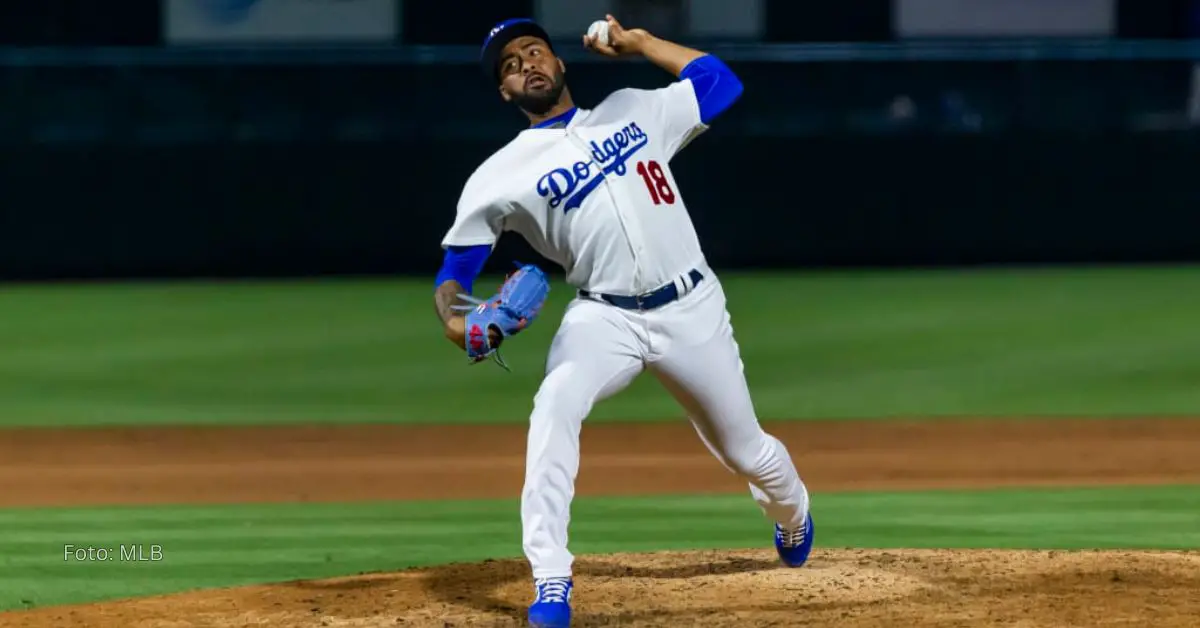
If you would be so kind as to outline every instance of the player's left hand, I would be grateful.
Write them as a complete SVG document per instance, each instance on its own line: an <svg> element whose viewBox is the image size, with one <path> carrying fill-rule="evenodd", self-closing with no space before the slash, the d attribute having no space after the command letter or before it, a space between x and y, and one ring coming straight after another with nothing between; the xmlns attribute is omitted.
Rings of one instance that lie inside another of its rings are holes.
<svg viewBox="0 0 1200 628"><path fill-rule="evenodd" d="M608 24L608 40L607 44L599 42L596 36L583 35L583 42L584 47L605 56L616 57L641 54L642 44L651 36L645 29L626 29L610 14L606 14L605 19Z"/></svg>
<svg viewBox="0 0 1200 628"><path fill-rule="evenodd" d="M507 277L499 292L491 298L477 303L465 317L465 347L470 363L477 363L492 355L502 367L508 368L497 352L499 345L506 337L514 335L531 325L538 316L550 290L548 278L542 270L533 265L522 265Z"/></svg>

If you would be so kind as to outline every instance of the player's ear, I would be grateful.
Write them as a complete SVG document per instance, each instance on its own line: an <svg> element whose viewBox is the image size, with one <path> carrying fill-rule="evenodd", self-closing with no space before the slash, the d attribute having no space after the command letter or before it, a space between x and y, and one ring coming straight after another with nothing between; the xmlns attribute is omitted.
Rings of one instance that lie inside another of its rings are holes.
<svg viewBox="0 0 1200 628"><path fill-rule="evenodd" d="M499 87L499 91L502 98L506 102L511 102L512 98L511 94L506 90L502 83Z"/></svg>
<svg viewBox="0 0 1200 628"><path fill-rule="evenodd" d="M557 60L561 73L562 71L565 75L565 64L560 56Z"/></svg>

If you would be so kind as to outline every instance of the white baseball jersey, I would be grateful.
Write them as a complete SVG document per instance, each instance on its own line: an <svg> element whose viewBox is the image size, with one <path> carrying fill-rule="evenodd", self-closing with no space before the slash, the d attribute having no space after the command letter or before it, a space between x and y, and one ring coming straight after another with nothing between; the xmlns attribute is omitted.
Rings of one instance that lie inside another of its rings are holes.
<svg viewBox="0 0 1200 628"><path fill-rule="evenodd" d="M701 120L699 106L690 80L685 79L656 90L624 89L616 91L593 109L579 109L564 128L528 128L479 166L463 188L455 222L442 241L443 246L494 245L503 231L520 233L537 252L565 268L568 283L579 289L618 295L640 295L658 288L706 263L690 217L668 164L673 156L708 127Z"/></svg>

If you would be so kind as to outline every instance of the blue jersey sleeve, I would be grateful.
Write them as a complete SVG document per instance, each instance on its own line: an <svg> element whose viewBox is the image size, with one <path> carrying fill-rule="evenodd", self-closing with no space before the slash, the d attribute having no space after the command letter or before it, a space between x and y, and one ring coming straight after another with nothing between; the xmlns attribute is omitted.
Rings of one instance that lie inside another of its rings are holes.
<svg viewBox="0 0 1200 628"><path fill-rule="evenodd" d="M685 67L680 74L680 79L690 79L698 102L701 121L706 125L736 102L744 90L743 85L735 73L723 62L715 56L709 54L694 60Z"/></svg>
<svg viewBox="0 0 1200 628"><path fill-rule="evenodd" d="M474 281L478 276L491 252L492 247L488 245L475 245L473 246L453 246L447 247L442 266L435 279L435 288L452 279L458 282L469 295L472 291Z"/></svg>

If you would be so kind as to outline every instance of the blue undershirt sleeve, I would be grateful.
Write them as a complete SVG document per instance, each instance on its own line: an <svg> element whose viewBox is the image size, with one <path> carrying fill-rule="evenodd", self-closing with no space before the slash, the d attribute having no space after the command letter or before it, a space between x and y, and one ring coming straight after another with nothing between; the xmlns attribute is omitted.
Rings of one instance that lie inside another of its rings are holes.
<svg viewBox="0 0 1200 628"><path fill-rule="evenodd" d="M679 79L690 79L698 102L701 121L707 125L720 114L727 110L742 94L744 90L743 85L735 73L723 62L713 55L707 54L689 63L680 74Z"/></svg>
<svg viewBox="0 0 1200 628"><path fill-rule="evenodd" d="M473 246L453 246L447 247L442 266L437 275L435 282L435 289L446 281L452 279L458 282L469 295L472 291L473 282L477 278L490 254L492 245L475 245Z"/></svg>

